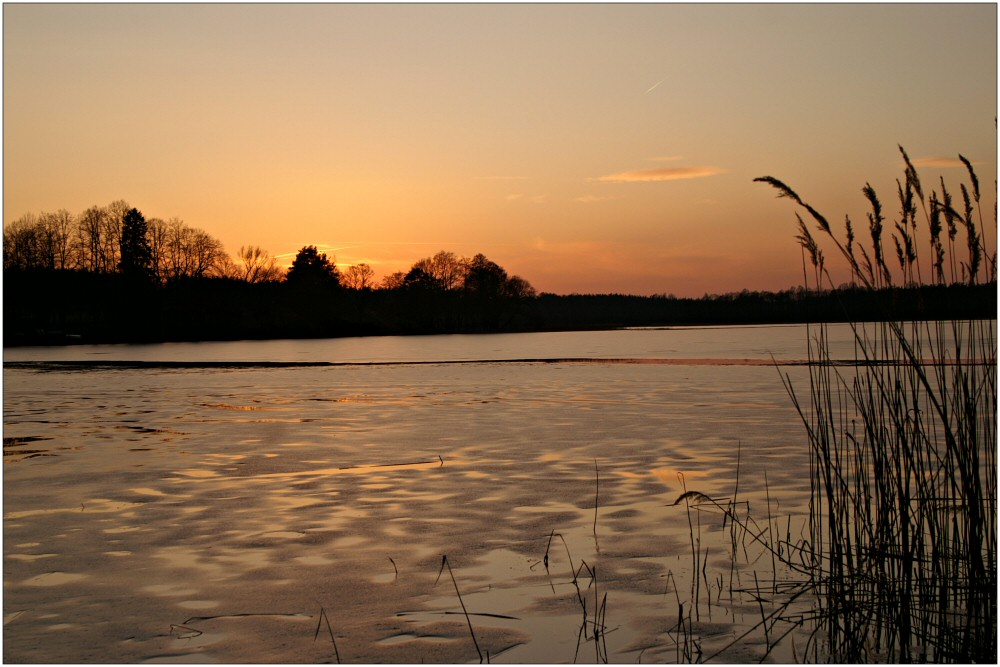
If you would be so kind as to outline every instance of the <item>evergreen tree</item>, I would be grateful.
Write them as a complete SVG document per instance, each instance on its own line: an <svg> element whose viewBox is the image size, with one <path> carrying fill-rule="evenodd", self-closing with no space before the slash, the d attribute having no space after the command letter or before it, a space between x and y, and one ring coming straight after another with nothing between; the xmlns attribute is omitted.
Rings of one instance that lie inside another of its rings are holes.
<svg viewBox="0 0 1000 667"><path fill-rule="evenodd" d="M309 245L300 249L287 273L287 280L288 284L335 287L339 287L339 273L334 263L330 261L325 253L320 253L316 246Z"/></svg>
<svg viewBox="0 0 1000 667"><path fill-rule="evenodd" d="M147 280L152 278L152 250L147 237L147 222L141 213L135 207L125 212L122 221L122 227L120 243L120 258L119 269L122 274Z"/></svg>

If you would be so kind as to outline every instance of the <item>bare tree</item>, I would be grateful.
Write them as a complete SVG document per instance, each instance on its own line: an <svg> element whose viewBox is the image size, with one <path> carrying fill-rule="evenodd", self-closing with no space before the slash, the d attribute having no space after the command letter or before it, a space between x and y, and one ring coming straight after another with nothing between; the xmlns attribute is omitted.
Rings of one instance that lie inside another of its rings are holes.
<svg viewBox="0 0 1000 667"><path fill-rule="evenodd" d="M104 214L101 220L102 227L100 241L100 270L104 272L111 272L116 271L120 263L120 254L123 222L126 215L132 208L125 200L117 200L104 207Z"/></svg>
<svg viewBox="0 0 1000 667"><path fill-rule="evenodd" d="M468 270L470 260L466 258L460 258L450 251L440 251L432 257L420 259L410 268L420 270L434 278L443 289L452 290L461 288Z"/></svg>
<svg viewBox="0 0 1000 667"><path fill-rule="evenodd" d="M189 227L178 218L171 218L165 225L165 239L162 265L165 278L171 280L183 277L201 277L215 275L225 275L227 257L220 242L202 230Z"/></svg>
<svg viewBox="0 0 1000 667"><path fill-rule="evenodd" d="M74 217L66 209L60 209L53 213L43 213L39 219L39 224L43 231L46 241L46 250L48 262L51 268L59 269L76 268L76 262L73 249Z"/></svg>
<svg viewBox="0 0 1000 667"><path fill-rule="evenodd" d="M99 272L101 268L101 237L104 226L103 219L106 213L103 209L95 205L85 210L79 217L76 231L75 246L79 267L94 272Z"/></svg>
<svg viewBox="0 0 1000 667"><path fill-rule="evenodd" d="M238 262L232 263L230 276L251 283L258 283L276 281L282 277L283 272L276 259L265 250L257 246L241 246L237 256Z"/></svg>
<svg viewBox="0 0 1000 667"><path fill-rule="evenodd" d="M388 275L384 276L380 284L380 289L392 290L401 288L404 285L406 273L399 271Z"/></svg>
<svg viewBox="0 0 1000 667"><path fill-rule="evenodd" d="M173 217L166 223L165 266L165 276L167 280L171 280L188 275L189 269L186 249L188 244L187 239L188 229L179 218Z"/></svg>
<svg viewBox="0 0 1000 667"><path fill-rule="evenodd" d="M191 255L192 276L197 277L224 275L223 268L228 257L221 242L201 229L191 228L190 245L188 250Z"/></svg>
<svg viewBox="0 0 1000 667"><path fill-rule="evenodd" d="M149 242L151 254L151 270L157 282L164 282L167 278L167 242L169 230L168 224L160 218L150 218L147 222L147 238Z"/></svg>
<svg viewBox="0 0 1000 667"><path fill-rule="evenodd" d="M40 263L37 234L37 217L29 212L5 227L3 236L4 268L16 268L20 269L37 268Z"/></svg>
<svg viewBox="0 0 1000 667"><path fill-rule="evenodd" d="M73 217L65 209L53 213L43 213L38 216L29 213L8 225L4 231L4 266L10 268L34 268L57 269L69 268L75 265L72 249Z"/></svg>
<svg viewBox="0 0 1000 667"><path fill-rule="evenodd" d="M460 258L451 252L445 251L440 251L432 258L434 271L435 276L442 282L446 289L457 289L461 287L468 270L470 260L464 257Z"/></svg>
<svg viewBox="0 0 1000 667"><path fill-rule="evenodd" d="M46 213L42 213L39 217L34 227L35 259L39 268L51 269L55 269L55 246L57 242L55 235L55 230L46 223Z"/></svg>
<svg viewBox="0 0 1000 667"><path fill-rule="evenodd" d="M374 270L366 263L358 263L360 264L350 266L342 273L341 280L342 284L349 289L360 290L366 289L372 287L374 283Z"/></svg>

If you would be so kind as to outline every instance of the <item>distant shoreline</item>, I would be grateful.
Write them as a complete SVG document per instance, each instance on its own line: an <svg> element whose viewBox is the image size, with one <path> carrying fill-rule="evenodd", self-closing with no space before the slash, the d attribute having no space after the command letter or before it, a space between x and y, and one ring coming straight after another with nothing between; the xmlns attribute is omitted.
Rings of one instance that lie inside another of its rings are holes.
<svg viewBox="0 0 1000 667"><path fill-rule="evenodd" d="M118 276L65 272L5 271L3 345L7 348L19 346L327 338L385 335L503 333L602 330L636 327L674 327L818 323L852 321L997 319L997 284L929 286L872 290L849 288L817 292L799 288L776 292L742 292L693 298L612 294L570 295L541 294L533 297L479 298L456 292L425 290L302 290L286 283L250 284L224 279L191 279L161 286L137 285Z"/></svg>

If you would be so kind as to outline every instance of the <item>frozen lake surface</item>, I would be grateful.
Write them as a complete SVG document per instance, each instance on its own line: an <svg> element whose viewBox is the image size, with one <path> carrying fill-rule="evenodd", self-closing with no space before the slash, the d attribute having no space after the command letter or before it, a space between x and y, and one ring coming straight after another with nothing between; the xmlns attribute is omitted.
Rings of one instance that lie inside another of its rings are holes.
<svg viewBox="0 0 1000 667"><path fill-rule="evenodd" d="M727 662L757 661L766 654L765 638L753 633L735 642L761 618L759 604L738 591L783 578L769 559L742 553L734 568L721 514L672 505L686 489L723 499L737 491L763 526L801 515L808 497L808 448L801 424L779 379L783 373L805 388L805 326L624 330L620 331L5 349L4 392L4 659L8 662L337 662L479 662L480 652L492 662L664 662L679 658L678 605L695 606L701 655ZM849 328L830 327L846 359L853 355ZM602 608L605 633L597 641L584 631ZM795 661L787 641L765 660Z"/></svg>

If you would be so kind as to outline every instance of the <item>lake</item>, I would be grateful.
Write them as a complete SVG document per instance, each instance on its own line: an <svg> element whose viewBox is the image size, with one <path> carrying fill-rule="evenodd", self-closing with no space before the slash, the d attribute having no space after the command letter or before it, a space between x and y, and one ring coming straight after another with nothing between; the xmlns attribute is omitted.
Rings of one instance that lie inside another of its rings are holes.
<svg viewBox="0 0 1000 667"><path fill-rule="evenodd" d="M786 573L750 545L736 548L718 510L677 500L686 490L738 501L767 530L795 531L809 498L808 443L780 376L808 392L806 326L754 326L463 336L434 336L4 349L4 660L8 662L396 662L663 662L684 659L686 650L724 662L799 661L809 627L789 620L789 638L769 652L769 638L754 629L764 612L760 589L776 600ZM854 358L849 327L830 326L835 357ZM678 625L678 617L694 609L694 623Z"/></svg>

